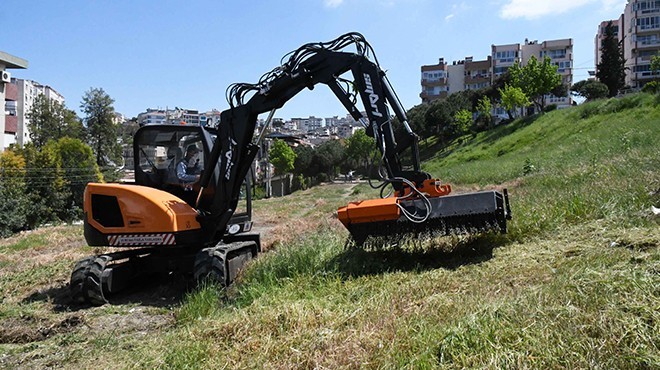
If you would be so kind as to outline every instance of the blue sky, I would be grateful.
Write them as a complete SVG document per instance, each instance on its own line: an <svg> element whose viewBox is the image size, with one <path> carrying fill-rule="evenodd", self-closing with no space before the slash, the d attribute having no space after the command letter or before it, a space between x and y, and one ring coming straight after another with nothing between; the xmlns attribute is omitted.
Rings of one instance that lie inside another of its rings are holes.
<svg viewBox="0 0 660 370"><path fill-rule="evenodd" d="M406 108L420 104L420 65L437 63L439 56L451 61L474 55L474 59L486 59L492 44L522 43L527 38L540 41L563 38L574 38L574 82L587 78L587 70L594 68L594 37L600 21L619 18L627 0L493 0L475 1L409 0L287 0L255 1L187 0L63 0L57 1L3 0L0 18L0 50L28 60L28 70L11 70L13 76L37 81L51 86L65 96L68 107L78 111L82 95L91 88L103 88L115 101L115 109L130 118L149 108L179 107L199 110L226 109L225 90L232 82L256 82L260 76L278 65L282 56L307 42L328 41L346 32L355 31L362 33L372 45L381 64ZM296 117L345 115L344 109L325 86L319 86L313 91L304 91L277 112L276 117L287 118Z"/></svg>

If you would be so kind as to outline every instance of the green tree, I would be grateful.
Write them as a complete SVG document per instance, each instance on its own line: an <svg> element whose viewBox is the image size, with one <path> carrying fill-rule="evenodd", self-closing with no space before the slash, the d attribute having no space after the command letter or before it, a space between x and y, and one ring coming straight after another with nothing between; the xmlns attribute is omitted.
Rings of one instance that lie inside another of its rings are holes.
<svg viewBox="0 0 660 370"><path fill-rule="evenodd" d="M601 61L597 66L596 76L599 81L605 84L608 88L610 97L616 96L619 90L625 86L625 61L622 43L615 34L616 28L610 20L606 26L604 32L604 37L601 46Z"/></svg>
<svg viewBox="0 0 660 370"><path fill-rule="evenodd" d="M16 153L11 148L0 153L0 236L5 237L25 227L27 223L27 215L29 208L29 201L27 196L24 191L26 187L25 179L26 175L25 168L25 161L20 153Z"/></svg>
<svg viewBox="0 0 660 370"><path fill-rule="evenodd" d="M410 125L412 130L422 138L428 138L431 134L431 130L429 130L429 125L427 125L425 119L426 113L429 108L429 104L420 104L409 109L406 113L408 120L409 125Z"/></svg>
<svg viewBox="0 0 660 370"><path fill-rule="evenodd" d="M107 166L115 166L121 162L121 146L118 141L118 129L117 125L114 121L114 109L113 105L114 101L102 88L92 88L84 94L80 107L85 115L83 120L88 130L89 136L89 142L93 150L96 157L96 164L103 168Z"/></svg>
<svg viewBox="0 0 660 370"><path fill-rule="evenodd" d="M315 174L318 178L320 174L324 174L327 180L331 180L336 176L338 167L341 165L344 158L344 147L339 140L329 140L318 146L314 153L310 166L311 173Z"/></svg>
<svg viewBox="0 0 660 370"><path fill-rule="evenodd" d="M651 57L650 69L656 81L660 78L660 52L657 53L657 54Z"/></svg>
<svg viewBox="0 0 660 370"><path fill-rule="evenodd" d="M56 101L49 99L44 94L39 94L36 98L30 110L26 115L29 120L28 127L30 131L30 138L34 145L41 149L49 140L57 140L65 136L84 139L85 135L85 131L80 120L74 112L68 109L62 104Z"/></svg>
<svg viewBox="0 0 660 370"><path fill-rule="evenodd" d="M575 94L584 98L588 101L590 101L607 97L609 93L609 89L606 85L601 82L594 80L583 80L576 83L571 87L571 91Z"/></svg>
<svg viewBox="0 0 660 370"><path fill-rule="evenodd" d="M522 66L518 63L514 64L508 71L511 76L513 86L520 88L525 94L534 104L539 112L543 111L545 107L545 97L562 84L562 78L557 72L558 67L552 64L551 59L546 56L540 63L533 55L526 65Z"/></svg>
<svg viewBox="0 0 660 370"><path fill-rule="evenodd" d="M364 129L359 129L352 136L347 139L345 145L346 145L345 154L349 162L356 162L360 166L364 167L366 175L368 171L369 164L376 151L375 139L367 135Z"/></svg>
<svg viewBox="0 0 660 370"><path fill-rule="evenodd" d="M491 126L492 122L492 113L491 115L492 105L490 99L484 95L478 100L477 107L477 111L479 115L479 120L484 124L489 127Z"/></svg>
<svg viewBox="0 0 660 370"><path fill-rule="evenodd" d="M65 202L67 206L66 212L60 214L60 217L68 221L82 216L83 202L83 197L85 186L90 182L98 182L102 180L101 174L95 160L92 149L88 145L77 139L65 137L57 141L56 148L60 161L64 182L64 186L69 190L65 192L70 196Z"/></svg>
<svg viewBox="0 0 660 370"><path fill-rule="evenodd" d="M473 122L472 117L472 113L466 109L462 109L458 111L454 114L455 127L457 128L457 132L461 132L464 133L468 131L470 126Z"/></svg>
<svg viewBox="0 0 660 370"><path fill-rule="evenodd" d="M44 223L59 221L66 212L67 202L71 195L66 186L59 153L57 149L57 142L50 140L43 148L39 149L31 143L26 145L21 151L26 164L26 192L30 202L27 217L27 224L28 228L34 228Z"/></svg>
<svg viewBox="0 0 660 370"><path fill-rule="evenodd" d="M269 160L271 164L275 167L275 173L279 175L285 174L290 172L293 170L296 157L296 154L287 143L282 140L276 138L273 142L269 152Z"/></svg>
<svg viewBox="0 0 660 370"><path fill-rule="evenodd" d="M509 119L514 119L514 113L517 108L529 106L527 105L532 104L521 88L513 86L506 84L503 89L499 89L501 99L501 103L507 112Z"/></svg>

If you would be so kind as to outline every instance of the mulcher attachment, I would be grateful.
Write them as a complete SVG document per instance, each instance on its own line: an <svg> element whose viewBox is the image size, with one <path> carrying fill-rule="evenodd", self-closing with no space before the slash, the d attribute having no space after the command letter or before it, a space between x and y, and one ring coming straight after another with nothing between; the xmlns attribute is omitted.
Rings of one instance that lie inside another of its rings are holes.
<svg viewBox="0 0 660 370"><path fill-rule="evenodd" d="M431 237L455 234L476 234L491 231L507 232L506 220L512 219L507 192L505 188L501 193L497 191L488 191L464 194L429 197L417 197L413 199L392 197L352 203L338 210L338 217L348 230L357 245L361 245L371 237L380 237L390 242L395 242L408 236L421 237Z"/></svg>

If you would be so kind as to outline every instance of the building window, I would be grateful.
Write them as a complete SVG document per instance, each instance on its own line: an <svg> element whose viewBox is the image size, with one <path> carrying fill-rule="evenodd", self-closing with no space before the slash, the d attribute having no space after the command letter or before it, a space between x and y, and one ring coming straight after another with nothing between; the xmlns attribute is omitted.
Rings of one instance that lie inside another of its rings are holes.
<svg viewBox="0 0 660 370"><path fill-rule="evenodd" d="M435 71L431 72L423 72L422 75L422 79L426 81L433 82L441 80L446 78L446 72L444 71Z"/></svg>
<svg viewBox="0 0 660 370"><path fill-rule="evenodd" d="M554 63L558 68L557 72L561 73L564 72L566 71L564 70L571 68L571 61L560 61Z"/></svg>
<svg viewBox="0 0 660 370"><path fill-rule="evenodd" d="M495 55L494 59L498 60L498 62L502 63L513 62L518 55L518 52L514 50L507 50L509 51L504 51L496 52Z"/></svg>
<svg viewBox="0 0 660 370"><path fill-rule="evenodd" d="M494 67L493 72L497 75L499 75L506 72L509 68L508 66L503 66L499 67Z"/></svg>
<svg viewBox="0 0 660 370"><path fill-rule="evenodd" d="M651 35L636 35L636 41L642 45L652 45L659 44L660 42L660 41L657 34L653 34Z"/></svg>
<svg viewBox="0 0 660 370"><path fill-rule="evenodd" d="M660 28L660 16L653 16L655 17L650 17L638 18L637 21L637 26L641 28L643 30Z"/></svg>
<svg viewBox="0 0 660 370"><path fill-rule="evenodd" d="M660 0L654 0L652 1L640 1L636 2L633 6L633 10L635 11L639 11L643 14L646 14L660 11Z"/></svg>
<svg viewBox="0 0 660 370"><path fill-rule="evenodd" d="M552 59L561 59L566 58L566 49L554 49L552 50L545 50L540 52L540 57L543 58L546 56L550 57Z"/></svg>

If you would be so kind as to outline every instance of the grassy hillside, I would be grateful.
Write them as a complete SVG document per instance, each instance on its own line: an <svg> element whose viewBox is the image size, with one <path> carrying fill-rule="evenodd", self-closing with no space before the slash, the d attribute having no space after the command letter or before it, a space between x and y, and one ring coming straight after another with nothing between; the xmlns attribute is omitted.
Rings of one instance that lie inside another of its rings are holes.
<svg viewBox="0 0 660 370"><path fill-rule="evenodd" d="M339 184L319 187L284 198L259 201L254 208L272 249L253 262L233 288L222 294L213 285L187 293L185 287L173 288L165 282L150 285L99 308L71 306L65 297L66 281L74 260L94 251L81 245L81 230L72 226L43 230L0 242L0 320L0 367L266 368L660 368L660 230L650 205L660 206L660 111L653 97L640 95L618 100L596 102L522 121L458 141L445 151L425 154L434 158L425 164L426 169L462 190L497 187L509 188L514 216L508 236L459 237L438 239L424 251L404 249L371 252L344 247L347 235L331 212L345 201L375 196L365 185Z"/></svg>

